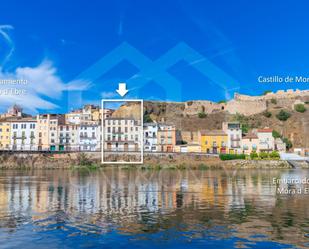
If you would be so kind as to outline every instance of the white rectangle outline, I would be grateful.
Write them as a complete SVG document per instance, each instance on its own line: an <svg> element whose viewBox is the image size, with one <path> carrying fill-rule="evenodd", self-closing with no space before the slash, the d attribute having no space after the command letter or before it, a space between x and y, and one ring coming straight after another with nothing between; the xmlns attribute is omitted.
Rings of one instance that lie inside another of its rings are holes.
<svg viewBox="0 0 309 249"><path fill-rule="evenodd" d="M101 164L143 164L144 145L143 126L143 99L102 99L101 102L102 113L101 124L101 132L102 136L101 143ZM104 161L104 125L103 127L104 121L104 115L103 111L104 106L104 102L140 102L141 104L141 129L140 133L141 141L141 147L140 145L141 151L141 161L133 162L110 162Z"/></svg>

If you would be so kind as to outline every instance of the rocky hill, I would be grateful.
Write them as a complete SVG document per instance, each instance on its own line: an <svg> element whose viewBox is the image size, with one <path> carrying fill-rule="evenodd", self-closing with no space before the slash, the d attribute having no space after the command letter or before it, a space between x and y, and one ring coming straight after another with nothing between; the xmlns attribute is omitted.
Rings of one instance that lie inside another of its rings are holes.
<svg viewBox="0 0 309 249"><path fill-rule="evenodd" d="M141 104L138 102L126 102L113 112L112 117L123 118L133 118L137 120L140 120L141 118Z"/></svg>
<svg viewBox="0 0 309 249"><path fill-rule="evenodd" d="M248 130L259 128L270 127L277 131L283 136L291 140L293 147L302 147L309 148L309 91L293 91L280 91L261 96L251 96L236 94L232 100L220 103L200 100L183 102L168 102L144 101L144 122L153 121L175 124L176 128L187 134L191 134L203 129L221 129L223 121L239 121ZM113 117L132 117L136 119L140 119L140 103L128 102L123 105L113 113ZM288 112L291 116L285 121L281 121L276 117L281 110ZM295 105L302 104L308 110L302 113L295 111Z"/></svg>
<svg viewBox="0 0 309 249"><path fill-rule="evenodd" d="M167 102L162 102L144 101L144 109L145 119L150 119L154 121L171 123L175 124L177 128L183 131L188 131L195 132L202 129L221 129L222 122L227 121L239 121L248 129L270 127L276 130L283 136L291 140L294 147L309 147L309 91L281 92L276 94L272 93L270 95L253 97L249 96L236 94L234 99L225 103L216 103L208 101ZM292 115L285 121L280 121L276 116L282 109ZM307 111L301 113L294 110L295 104L302 104L306 107Z"/></svg>

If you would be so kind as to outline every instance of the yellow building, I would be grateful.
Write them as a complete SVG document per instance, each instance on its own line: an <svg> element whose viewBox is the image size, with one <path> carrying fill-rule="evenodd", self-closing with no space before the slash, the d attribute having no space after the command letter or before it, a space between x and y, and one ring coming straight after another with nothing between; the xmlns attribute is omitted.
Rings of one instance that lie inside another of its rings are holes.
<svg viewBox="0 0 309 249"><path fill-rule="evenodd" d="M0 121L0 150L8 150L10 147L10 141L11 131L10 126L11 126L9 121L3 120L4 121Z"/></svg>
<svg viewBox="0 0 309 249"><path fill-rule="evenodd" d="M224 132L221 130L204 130L200 132L201 150L203 152L216 154L221 153L226 153L226 148L228 140L228 135Z"/></svg>
<svg viewBox="0 0 309 249"><path fill-rule="evenodd" d="M178 152L185 153L183 152L194 153L200 153L201 151L201 145L197 144L185 144L181 145L175 145L174 148L174 152Z"/></svg>

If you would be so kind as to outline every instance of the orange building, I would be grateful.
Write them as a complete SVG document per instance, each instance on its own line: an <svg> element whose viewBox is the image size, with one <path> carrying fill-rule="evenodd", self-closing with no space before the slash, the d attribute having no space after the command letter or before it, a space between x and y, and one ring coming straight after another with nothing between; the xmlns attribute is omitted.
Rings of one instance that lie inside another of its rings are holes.
<svg viewBox="0 0 309 249"><path fill-rule="evenodd" d="M173 152L176 144L176 127L173 125L163 124L159 124L158 129L158 150L164 152Z"/></svg>

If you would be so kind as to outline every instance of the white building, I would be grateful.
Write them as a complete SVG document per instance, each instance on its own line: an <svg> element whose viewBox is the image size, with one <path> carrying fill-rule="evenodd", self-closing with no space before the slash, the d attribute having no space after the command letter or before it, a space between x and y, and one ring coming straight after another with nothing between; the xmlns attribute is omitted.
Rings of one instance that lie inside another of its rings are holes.
<svg viewBox="0 0 309 249"><path fill-rule="evenodd" d="M79 149L79 126L74 124L62 124L58 126L59 142L59 150L62 151L78 151Z"/></svg>
<svg viewBox="0 0 309 249"><path fill-rule="evenodd" d="M81 123L81 115L82 111L79 109L77 110L75 110L67 114L65 114L66 122L67 123L69 123L77 125Z"/></svg>
<svg viewBox="0 0 309 249"><path fill-rule="evenodd" d="M158 124L156 123L144 123L143 127L144 141L144 150L150 152L154 152L158 151Z"/></svg>
<svg viewBox="0 0 309 249"><path fill-rule="evenodd" d="M235 153L233 152L240 153L242 152L242 133L241 124L238 122L223 122L222 126L223 130L228 136L228 141L227 146L229 150L229 153Z"/></svg>
<svg viewBox="0 0 309 249"><path fill-rule="evenodd" d="M105 118L104 121L104 127L103 131L104 141L104 151L140 151L142 148L142 129L140 120L135 120L132 118Z"/></svg>
<svg viewBox="0 0 309 249"><path fill-rule="evenodd" d="M281 138L277 138L274 140L275 146L275 150L279 152L286 152L286 142L285 144Z"/></svg>
<svg viewBox="0 0 309 249"><path fill-rule="evenodd" d="M79 140L79 150L84 151L99 151L100 149L101 142L100 138L101 136L101 126L99 126L98 122L88 122L85 124L82 123L79 127L78 131L79 135L78 134Z"/></svg>
<svg viewBox="0 0 309 249"><path fill-rule="evenodd" d="M267 152L275 150L275 142L274 138L272 134L273 130L269 128L266 128L262 129L258 129L257 134L259 141L259 146L258 144L259 150L260 151L262 151Z"/></svg>
<svg viewBox="0 0 309 249"><path fill-rule="evenodd" d="M37 145L35 141L36 130L36 119L31 117L30 118L26 117L28 118L20 118L12 120L11 121L11 139L10 143L12 151L13 150L37 150Z"/></svg>

